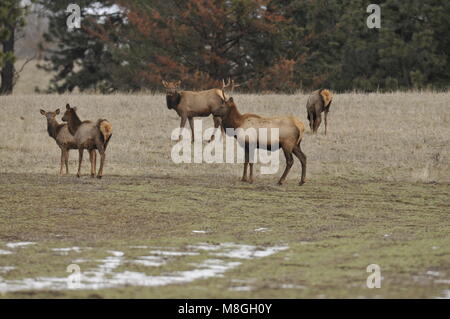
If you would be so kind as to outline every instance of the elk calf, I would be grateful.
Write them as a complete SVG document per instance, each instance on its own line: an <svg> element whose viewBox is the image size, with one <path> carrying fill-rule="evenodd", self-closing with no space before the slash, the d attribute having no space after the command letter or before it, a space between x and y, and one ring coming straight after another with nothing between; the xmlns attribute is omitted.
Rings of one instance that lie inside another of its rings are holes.
<svg viewBox="0 0 450 319"><path fill-rule="evenodd" d="M301 179L299 185L305 184L306 168L306 156L301 149L300 144L304 135L304 124L296 118L292 116L276 117L264 117L254 114L241 114L238 110L232 98L227 101L224 100L222 105L214 111L213 115L222 117L222 124L224 128L231 128L236 129L241 128L245 130L251 128L257 130L261 128L272 129L279 129L279 134L278 141L266 141L267 150L274 151L278 149L274 146L279 146L283 151L286 158L286 168L278 183L280 186L284 183L289 172L293 164L293 154L300 160L302 168ZM253 163L249 163L249 141L243 141L245 144L245 160L242 181L253 182ZM256 142L256 148L263 148L265 145L260 143L259 135ZM247 176L247 169L250 164L250 176L248 180Z"/></svg>
<svg viewBox="0 0 450 319"><path fill-rule="evenodd" d="M87 149L90 153L91 169L91 176L95 177L95 164L96 160L95 151L97 149L101 157L100 167L97 176L100 179L103 175L103 168L106 156L105 154L108 143L112 135L112 126L106 119L100 119L96 122L86 121L81 122L76 112L76 107L72 108L67 103L65 113L62 120L68 123L69 132L74 135L75 142L79 150L79 163L77 175L79 178L81 175L81 167L84 149Z"/></svg>
<svg viewBox="0 0 450 319"><path fill-rule="evenodd" d="M60 175L63 175L63 167L65 163L66 173L68 175L68 168L69 150L78 148L75 141L74 137L69 131L67 124L58 123L56 119L56 115L60 114L60 110L58 109L54 112L47 112L41 109L40 113L46 117L47 121L47 129L49 136L54 139L61 150Z"/></svg>
<svg viewBox="0 0 450 319"><path fill-rule="evenodd" d="M317 133L317 131L321 123L322 117L321 113L324 112L325 130L325 136L327 133L327 117L332 100L332 95L330 91L326 89L322 89L313 92L309 97L307 103L306 107L307 111L307 118L308 118L311 130L313 133Z"/></svg>

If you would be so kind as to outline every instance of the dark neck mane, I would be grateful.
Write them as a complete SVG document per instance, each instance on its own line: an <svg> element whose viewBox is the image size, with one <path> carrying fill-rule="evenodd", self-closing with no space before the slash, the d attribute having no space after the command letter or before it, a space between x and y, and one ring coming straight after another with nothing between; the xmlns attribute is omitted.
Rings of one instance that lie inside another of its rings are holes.
<svg viewBox="0 0 450 319"><path fill-rule="evenodd" d="M241 123L241 120L242 116L235 105L231 106L230 105L230 109L228 113L224 118L223 120L225 128L234 128L234 129L238 128Z"/></svg>
<svg viewBox="0 0 450 319"><path fill-rule="evenodd" d="M174 92L176 93L172 95L166 94L166 101L168 109L176 109L179 104L181 100L181 94L177 92Z"/></svg>
<svg viewBox="0 0 450 319"><path fill-rule="evenodd" d="M68 123L68 127L71 134L74 135L77 130L82 123L78 116L74 110L73 109L69 117Z"/></svg>
<svg viewBox="0 0 450 319"><path fill-rule="evenodd" d="M57 135L59 131L63 125L60 124L54 119L46 121L48 122L47 129L49 136L55 139L56 139Z"/></svg>

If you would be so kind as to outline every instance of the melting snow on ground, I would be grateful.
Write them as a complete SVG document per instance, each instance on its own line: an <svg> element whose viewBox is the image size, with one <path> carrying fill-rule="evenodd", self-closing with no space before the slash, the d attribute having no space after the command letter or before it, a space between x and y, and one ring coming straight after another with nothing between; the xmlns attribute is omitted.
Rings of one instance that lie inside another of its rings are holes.
<svg viewBox="0 0 450 319"><path fill-rule="evenodd" d="M79 258L73 261L79 264L81 272L74 286L78 289L92 290L118 287L126 285L137 286L147 286L151 287L187 283L195 280L222 276L225 272L237 267L242 264L240 260L266 257L288 248L287 246L264 247L226 243L215 245L201 243L187 247L187 251L176 251L169 248L149 251L149 255L129 258L121 251L108 251L109 256L99 260L90 260ZM27 278L16 280L6 280L0 277L0 293L16 291L48 289L53 290L64 290L69 289L69 281L73 286L74 282L73 273L68 273L68 277L47 277ZM191 265L191 269L167 273L162 270L163 275L147 275L146 273L126 270L127 265L131 263L146 267L161 267L184 256L196 256L204 253L205 257L201 262ZM77 247L55 248L50 250L62 254L73 252L81 253L84 249ZM98 262L97 268L83 270L83 262ZM16 268L13 266L0 268L0 273L5 273ZM239 291L244 291L251 288L247 286L239 286L231 289ZM7 246L12 249L23 245ZM142 249L148 246L137 246Z"/></svg>

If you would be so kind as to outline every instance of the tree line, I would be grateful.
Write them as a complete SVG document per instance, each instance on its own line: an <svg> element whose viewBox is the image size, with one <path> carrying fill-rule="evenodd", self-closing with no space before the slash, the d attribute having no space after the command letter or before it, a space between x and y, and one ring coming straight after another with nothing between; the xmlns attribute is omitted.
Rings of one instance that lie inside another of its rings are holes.
<svg viewBox="0 0 450 319"><path fill-rule="evenodd" d="M204 89L220 85L221 79L230 77L240 84L243 90L251 92L287 92L306 91L326 87L338 92L354 90L367 92L418 89L448 89L450 76L450 38L447 33L450 28L450 2L439 0L386 0L377 2L381 9L381 28L369 29L366 23L368 2L361 0L348 1L342 0L138 0L131 1L87 0L76 1L82 10L81 28L68 32L66 23L68 16L66 9L73 0L36 0L47 10L50 24L44 40L53 44L47 51L47 60L39 67L56 73L47 91L61 93L74 90L87 91L93 90L104 93L162 89L161 80L182 80L183 86L192 89Z"/></svg>

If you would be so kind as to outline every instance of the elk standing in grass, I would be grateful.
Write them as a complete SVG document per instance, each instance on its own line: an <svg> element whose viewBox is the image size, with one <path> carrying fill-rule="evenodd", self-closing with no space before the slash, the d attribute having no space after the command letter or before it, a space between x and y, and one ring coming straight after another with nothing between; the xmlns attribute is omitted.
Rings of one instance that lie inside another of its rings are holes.
<svg viewBox="0 0 450 319"><path fill-rule="evenodd" d="M286 168L278 183L280 186L284 183L289 172L293 164L293 154L300 160L302 168L301 178L299 185L305 184L306 168L306 156L301 149L300 144L304 135L304 124L296 118L292 116L276 117L264 117L253 114L241 114L238 110L232 98L227 101L223 100L223 103L213 114L221 117L224 129L231 128L236 129L253 129L257 130L261 128L272 129L278 129L279 133L278 140L273 142L269 137L263 146L258 135L257 141L252 141L257 148L266 148L270 151L277 151L277 146L282 149L286 158ZM253 182L253 163L249 163L249 138L244 141L240 141L243 145L245 142L245 160L242 181ZM247 169L250 164L250 176L248 180L247 176Z"/></svg>
<svg viewBox="0 0 450 319"><path fill-rule="evenodd" d="M313 92L309 97L307 103L306 107L307 111L307 118L308 118L311 130L313 133L317 133L317 131L321 123L322 117L321 113L324 112L325 132L325 136L327 133L327 117L332 100L332 95L330 91L326 89L322 89Z"/></svg>
<svg viewBox="0 0 450 319"><path fill-rule="evenodd" d="M55 112L47 112L41 109L40 113L46 117L47 121L47 129L49 136L54 139L61 150L60 175L63 175L63 167L65 163L66 173L67 174L69 173L68 169L69 149L78 149L74 136L70 132L67 124L60 123L56 120L56 116L61 112L58 108Z"/></svg>
<svg viewBox="0 0 450 319"><path fill-rule="evenodd" d="M96 178L102 178L103 174L103 168L105 160L105 154L108 143L112 135L112 126L106 119L100 119L96 122L88 121L81 121L76 113L76 107L72 108L67 104L65 113L62 120L68 123L69 132L74 135L75 142L79 150L79 163L77 175L79 178L81 175L81 167L84 149L86 149L90 152L91 172L91 176L94 177L95 175L96 158L95 151L97 149L101 157L100 167Z"/></svg>
<svg viewBox="0 0 450 319"><path fill-rule="evenodd" d="M166 97L167 107L170 109L174 109L181 118L180 128L184 128L188 119L190 125L192 142L194 142L194 128L193 117L206 117L212 114L217 108L221 106L222 102L225 98L223 90L224 89L231 85L231 81L227 84L223 83L222 89L213 89L195 92L193 91L178 91L181 81L172 82L162 81L163 84L166 90ZM221 121L220 117L214 116L214 126L216 129L220 127ZM211 141L216 137L213 134ZM233 88L238 86L233 83Z"/></svg>

